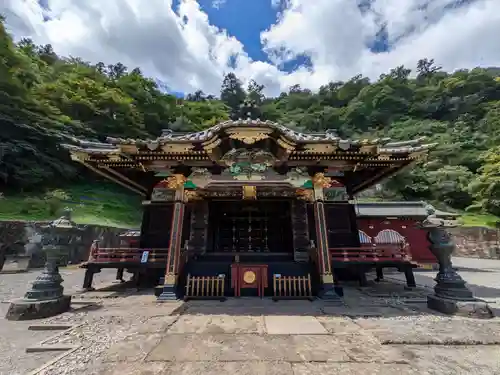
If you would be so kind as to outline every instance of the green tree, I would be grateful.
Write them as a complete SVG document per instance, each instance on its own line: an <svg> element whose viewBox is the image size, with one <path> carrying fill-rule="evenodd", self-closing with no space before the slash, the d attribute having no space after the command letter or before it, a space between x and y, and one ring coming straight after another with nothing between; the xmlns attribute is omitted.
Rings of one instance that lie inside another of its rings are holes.
<svg viewBox="0 0 500 375"><path fill-rule="evenodd" d="M475 180L470 184L469 189L475 197L485 212L490 212L500 217L500 145L487 151L483 156L484 165L479 170L479 174Z"/></svg>
<svg viewBox="0 0 500 375"><path fill-rule="evenodd" d="M246 98L246 94L242 86L241 82L234 73L227 73L224 78L221 89L221 95L220 97L222 101L229 109L231 113L231 117L235 118L239 114L240 106Z"/></svg>

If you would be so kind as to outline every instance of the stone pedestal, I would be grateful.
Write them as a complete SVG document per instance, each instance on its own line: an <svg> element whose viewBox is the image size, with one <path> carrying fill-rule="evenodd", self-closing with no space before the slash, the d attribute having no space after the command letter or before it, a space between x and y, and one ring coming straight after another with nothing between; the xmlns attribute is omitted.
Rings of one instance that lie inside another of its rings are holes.
<svg viewBox="0 0 500 375"><path fill-rule="evenodd" d="M11 320L23 320L47 318L70 310L71 297L63 295L63 288L62 284L63 280L59 272L58 263L62 255L67 254L67 250L72 244L73 239L76 234L80 232L75 223L71 221L70 211L66 209L64 216L41 228L43 232L42 240L43 246L42 250L45 252L46 258L45 268L32 284L30 289L25 294L24 298L20 300L12 302L6 315L6 319Z"/></svg>
<svg viewBox="0 0 500 375"><path fill-rule="evenodd" d="M336 286L332 283L324 283L322 286L321 290L319 291L318 296L319 297L324 300L335 301L342 301L341 297L343 297L343 288L339 286Z"/></svg>
<svg viewBox="0 0 500 375"><path fill-rule="evenodd" d="M329 274L321 275L321 288L318 294L318 297L324 300L341 302L344 294L343 289L340 285L336 285L333 279L333 275Z"/></svg>
<svg viewBox="0 0 500 375"><path fill-rule="evenodd" d="M160 302L173 301L178 299L176 293L175 277L172 275L167 275L166 277L161 279L159 284L164 284L155 288L155 294L157 297L157 301ZM161 287L161 293L159 292Z"/></svg>
<svg viewBox="0 0 500 375"><path fill-rule="evenodd" d="M71 296L61 296L60 298L38 301L23 300L13 301L11 304L6 315L6 319L15 321L48 318L60 314L69 310L70 308Z"/></svg>
<svg viewBox="0 0 500 375"><path fill-rule="evenodd" d="M166 301L170 301L177 300L177 297L175 291L175 285L171 284L164 284L163 287L161 294L158 296L157 301L159 302Z"/></svg>
<svg viewBox="0 0 500 375"><path fill-rule="evenodd" d="M486 302L476 299L465 301L454 299L440 297L436 295L427 296L427 306L431 309L450 315L458 315L467 317L482 318L492 318L494 315Z"/></svg>

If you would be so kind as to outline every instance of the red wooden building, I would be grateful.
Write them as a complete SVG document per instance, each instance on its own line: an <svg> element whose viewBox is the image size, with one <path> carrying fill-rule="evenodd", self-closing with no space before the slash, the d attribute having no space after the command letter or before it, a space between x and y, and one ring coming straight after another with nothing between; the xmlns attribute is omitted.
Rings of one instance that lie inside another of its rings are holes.
<svg viewBox="0 0 500 375"><path fill-rule="evenodd" d="M435 265L437 261L429 249L429 243L426 232L418 227L418 224L428 216L426 208L427 203L422 201L410 202L400 201L398 202L359 202L355 204L360 241L363 244L386 244L390 243L395 244L403 242L408 244L413 263L414 262L421 266ZM457 214L449 213L436 210L436 216L444 218L456 218Z"/></svg>

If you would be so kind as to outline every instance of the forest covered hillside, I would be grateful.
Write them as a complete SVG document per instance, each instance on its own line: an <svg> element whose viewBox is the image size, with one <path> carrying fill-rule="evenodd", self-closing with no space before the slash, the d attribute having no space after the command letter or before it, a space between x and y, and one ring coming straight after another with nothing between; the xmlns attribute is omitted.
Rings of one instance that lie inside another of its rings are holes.
<svg viewBox="0 0 500 375"><path fill-rule="evenodd" d="M206 128L234 116L243 100L248 98L259 104L261 119L275 121L300 130L313 132L336 129L341 137L377 138L382 136L401 141L422 136L440 144L426 161L389 179L379 191L366 193L373 199L428 200L442 208L485 215L488 221L495 221L500 214L500 68L463 70L447 74L431 59L422 58L415 73L400 65L373 81L359 75L345 82L326 82L317 93L294 86L276 98L267 98L263 95L264 87L253 81L244 86L232 72L225 76L219 97L209 96L200 91L188 95L182 101L164 92L155 80L144 76L138 68L126 67L120 63L106 66L102 63L93 65L76 57L57 56L50 45L38 46L25 39L16 45L0 24L0 171L0 219L36 219L54 217L64 205L73 204L77 214L82 220L91 222L112 212L109 222L137 224L139 199L104 182L70 161L66 152L58 147L64 134L103 141L106 136L133 137L156 137L165 128L181 131L194 131Z"/></svg>

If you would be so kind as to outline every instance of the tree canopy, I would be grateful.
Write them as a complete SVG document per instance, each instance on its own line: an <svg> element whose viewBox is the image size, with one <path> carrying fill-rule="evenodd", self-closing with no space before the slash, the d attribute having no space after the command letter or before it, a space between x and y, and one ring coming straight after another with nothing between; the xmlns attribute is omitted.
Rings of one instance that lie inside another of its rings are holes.
<svg viewBox="0 0 500 375"><path fill-rule="evenodd" d="M296 85L274 98L264 97L264 86L252 80L246 88L234 73L227 74L223 80L219 99L199 91L180 99L165 92L155 80L144 76L139 68L130 70L119 62L113 65L92 64L75 57L58 56L50 45L38 46L26 38L15 45L0 23L0 187L4 190L40 190L58 183L77 183L82 177L81 171L58 146L63 134L100 140L107 136L132 137L155 137L166 127L176 131L193 131L206 128L226 119L238 116L241 103L247 98L258 105L262 119L275 121L303 131L323 131L335 128L341 137L383 137L402 140L424 136L440 144L428 159L388 180L384 185L383 196L387 198L412 200L424 199L462 210L467 209L500 215L500 80L498 68L462 70L447 74L429 58L418 61L416 75L403 66L396 67L375 81L358 75L345 82L327 82L315 93Z"/></svg>

